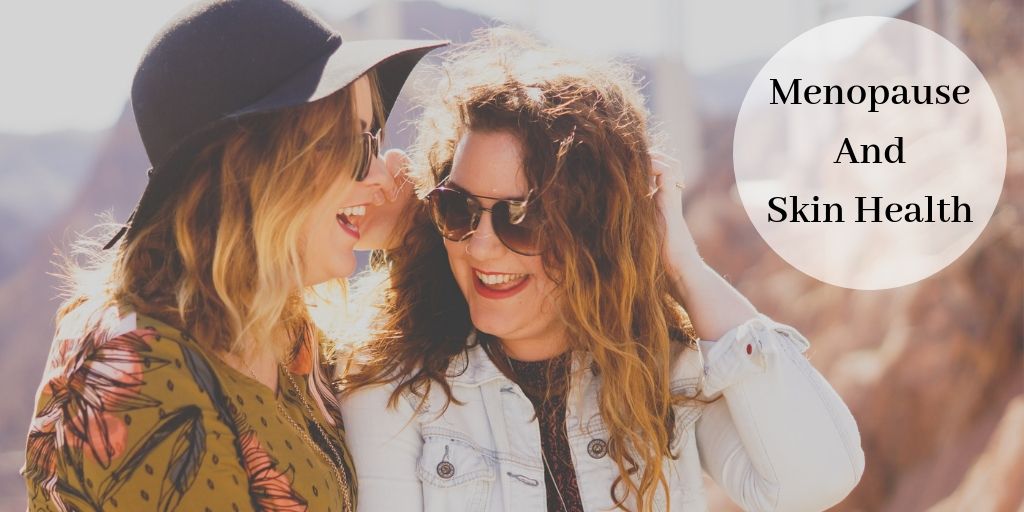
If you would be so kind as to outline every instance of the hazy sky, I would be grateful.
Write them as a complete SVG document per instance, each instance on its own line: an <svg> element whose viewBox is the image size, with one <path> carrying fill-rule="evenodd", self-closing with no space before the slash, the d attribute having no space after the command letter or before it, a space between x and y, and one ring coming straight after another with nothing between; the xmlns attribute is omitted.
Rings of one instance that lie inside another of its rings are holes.
<svg viewBox="0 0 1024 512"><path fill-rule="evenodd" d="M11 2L4 6L0 24L0 132L34 133L66 129L98 130L111 125L125 105L135 65L155 31L190 0L49 0ZM625 2L595 2L591 0L440 0L444 4L460 7L533 28L552 43L605 54L631 54L678 53L693 71L704 72L771 53L821 19L819 0L692 0L629 0ZM336 20L368 6L372 0L303 0L307 5ZM902 4L909 0L870 0L877 7L863 13L886 14L878 5Z"/></svg>

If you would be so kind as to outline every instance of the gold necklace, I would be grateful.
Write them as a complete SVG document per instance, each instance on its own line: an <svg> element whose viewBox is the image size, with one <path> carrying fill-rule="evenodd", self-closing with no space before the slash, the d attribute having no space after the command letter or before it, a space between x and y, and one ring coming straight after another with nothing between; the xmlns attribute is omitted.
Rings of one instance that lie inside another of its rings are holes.
<svg viewBox="0 0 1024 512"><path fill-rule="evenodd" d="M312 439L307 430L301 427L298 423L287 411L279 399L275 396L278 413L284 417L307 446L320 456L331 468L341 488L345 511L353 511L350 495L351 491L346 477L336 462L343 460L315 415L312 408L305 398L290 372L283 370L293 390L299 398L316 427L334 455L334 459L327 455ZM261 382L250 365L239 357L235 356L246 368L254 380ZM280 374L282 369L279 362L277 366Z"/></svg>
<svg viewBox="0 0 1024 512"><path fill-rule="evenodd" d="M563 512L568 510L565 501L558 485L554 474L547 459L547 458L542 445L541 448L541 452L542 462L546 475L550 476L551 481L561 504ZM511 361L510 357L499 342L499 348L504 356L509 369L512 373L513 381L518 384L519 377Z"/></svg>

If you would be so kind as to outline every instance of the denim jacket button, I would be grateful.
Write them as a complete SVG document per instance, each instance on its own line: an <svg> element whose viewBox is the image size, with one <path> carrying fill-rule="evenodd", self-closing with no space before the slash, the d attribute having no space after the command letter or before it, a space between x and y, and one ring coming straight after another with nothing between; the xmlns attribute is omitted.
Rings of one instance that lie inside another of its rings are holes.
<svg viewBox="0 0 1024 512"><path fill-rule="evenodd" d="M588 443L587 450L588 453L592 458L597 459L603 458L607 453L607 444L604 440L600 439L593 439Z"/></svg>
<svg viewBox="0 0 1024 512"><path fill-rule="evenodd" d="M447 461L441 461L436 467L436 471L439 476L444 479L449 479L453 477L455 472L455 468L454 465Z"/></svg>

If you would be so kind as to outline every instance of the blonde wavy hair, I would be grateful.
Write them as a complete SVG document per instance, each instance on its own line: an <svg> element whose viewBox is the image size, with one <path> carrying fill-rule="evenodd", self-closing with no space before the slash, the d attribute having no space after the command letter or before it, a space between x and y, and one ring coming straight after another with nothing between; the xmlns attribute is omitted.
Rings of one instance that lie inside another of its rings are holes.
<svg viewBox="0 0 1024 512"><path fill-rule="evenodd" d="M685 400L670 393L670 361L680 351L694 348L693 332L680 299L665 272L659 210L651 194L651 165L648 115L629 68L615 63L590 61L560 54L519 33L505 29L491 29L447 57L440 71L441 85L426 102L413 157L413 177L423 195L450 174L457 142L469 131L510 133L520 141L528 187L537 191L531 215L540 215L543 266L564 297L559 312L575 352L589 353L601 379L599 411L608 430L609 454L620 473L610 492L620 509L632 498L638 510L651 510L658 487L669 492L661 464L671 456L673 404ZM406 392L425 398L432 383L443 389L450 404L453 396L447 380L450 362L464 350L472 326L468 308L449 267L443 242L420 203L401 246L376 258L387 269L391 283L383 298L375 333L357 352L351 370L342 383L344 392L383 382L397 382L391 406Z"/></svg>
<svg viewBox="0 0 1024 512"><path fill-rule="evenodd" d="M184 330L210 350L243 355L267 349L286 362L304 347L314 350L315 328L306 306L311 290L302 282L304 229L318 200L351 184L351 172L361 156L360 130L354 88L349 86L322 100L286 110L244 118L225 128L176 171L191 177L172 192L147 222L135 228L114 250L102 251L101 245L118 226L102 226L100 236L80 238L61 266L66 298L57 314L58 330L89 330L88 318L112 305L125 306ZM376 123L383 125L383 109L374 72L369 73ZM324 285L344 292L343 281Z"/></svg>

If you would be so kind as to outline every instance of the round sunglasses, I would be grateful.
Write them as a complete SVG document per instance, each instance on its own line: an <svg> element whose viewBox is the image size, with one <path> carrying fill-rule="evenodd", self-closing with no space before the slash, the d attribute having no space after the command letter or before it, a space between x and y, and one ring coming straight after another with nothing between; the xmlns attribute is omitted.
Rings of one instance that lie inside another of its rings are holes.
<svg viewBox="0 0 1024 512"><path fill-rule="evenodd" d="M363 149L360 155L360 159L355 169L353 177L356 182L364 181L368 175L374 158L379 155L380 147L380 136L382 132L381 128L377 128L371 132L369 131L361 133Z"/></svg>
<svg viewBox="0 0 1024 512"><path fill-rule="evenodd" d="M358 160L353 170L352 178L357 182L364 181L369 174L374 158L379 157L382 128L377 128L370 131L363 132L359 135L361 147ZM324 153L338 151L333 142L325 138L319 141L315 145L316 151Z"/></svg>
<svg viewBox="0 0 1024 512"><path fill-rule="evenodd" d="M426 196L434 223L441 235L451 241L459 242L468 239L477 229L483 212L490 212L492 227L497 237L505 247L516 253L527 256L539 255L541 251L538 234L540 222L538 215L527 216L528 205L533 191L528 192L526 199L520 200L504 199L472 194L445 184L447 178ZM479 199L495 200L494 204L488 208L483 207Z"/></svg>

